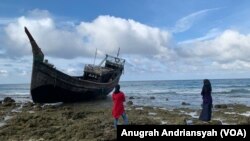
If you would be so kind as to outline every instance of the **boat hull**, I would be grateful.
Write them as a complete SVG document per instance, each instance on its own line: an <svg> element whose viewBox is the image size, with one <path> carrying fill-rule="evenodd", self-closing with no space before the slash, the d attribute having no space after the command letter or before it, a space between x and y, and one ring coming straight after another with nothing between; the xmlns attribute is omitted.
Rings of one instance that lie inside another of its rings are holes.
<svg viewBox="0 0 250 141"><path fill-rule="evenodd" d="M91 70L95 67L89 67L90 70L94 72L100 72L97 76L101 79L96 79L97 75L90 74L90 73L83 76L76 77L70 76L58 70L51 64L49 64L47 60L44 60L44 55L42 51L39 47L34 39L26 27L25 28L25 32L29 38L32 49L33 57L33 63L31 83L31 90L30 90L33 101L37 103L43 103L66 102L72 102L83 101L100 97L104 97L108 95L114 88L118 83L121 75L123 71L124 67L125 60L120 60L120 58L115 57L111 57L109 61L107 61L108 55L105 56L106 63L104 67L97 66L97 71ZM103 69L103 74L102 71L98 69Z"/></svg>
<svg viewBox="0 0 250 141"><path fill-rule="evenodd" d="M76 92L65 89L57 86L55 87L51 85L45 85L31 90L32 98L35 103L46 103L65 102L74 102L87 101L93 99L102 98L106 96L113 89L105 90L103 91L107 91L102 94L102 90L94 90L92 91L88 90L80 92Z"/></svg>
<svg viewBox="0 0 250 141"><path fill-rule="evenodd" d="M63 73L54 68L47 65L41 62L35 62L33 65L32 77L31 90L31 94L32 98L35 103L43 103L66 102L73 102L86 101L91 99L102 98L107 96L119 82L120 74L115 80L110 83L98 83L79 79L81 78L79 77L73 77Z"/></svg>

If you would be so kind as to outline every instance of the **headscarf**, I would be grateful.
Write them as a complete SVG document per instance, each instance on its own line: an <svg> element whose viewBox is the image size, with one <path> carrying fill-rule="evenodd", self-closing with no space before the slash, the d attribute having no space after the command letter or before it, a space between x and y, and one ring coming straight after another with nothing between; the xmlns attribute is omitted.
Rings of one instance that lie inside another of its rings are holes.
<svg viewBox="0 0 250 141"><path fill-rule="evenodd" d="M120 85L118 83L115 87L115 89L114 93L116 94L120 92Z"/></svg>
<svg viewBox="0 0 250 141"><path fill-rule="evenodd" d="M208 79L204 79L203 82L204 83L203 87L207 89L206 90L210 91L211 93L212 89L211 84L209 80Z"/></svg>

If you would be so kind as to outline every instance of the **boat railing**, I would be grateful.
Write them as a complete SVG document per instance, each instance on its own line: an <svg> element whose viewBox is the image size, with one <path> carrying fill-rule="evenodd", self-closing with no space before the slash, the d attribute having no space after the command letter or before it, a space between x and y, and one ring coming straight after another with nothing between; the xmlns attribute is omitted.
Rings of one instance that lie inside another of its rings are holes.
<svg viewBox="0 0 250 141"><path fill-rule="evenodd" d="M117 57L116 57L106 54L106 57L100 62L99 66L102 66L104 62L107 62L105 63L110 62L114 64L117 64L119 66L124 66L125 62L125 59L124 59Z"/></svg>
<svg viewBox="0 0 250 141"><path fill-rule="evenodd" d="M106 59L106 60L116 64L121 65L123 66L125 63L125 59L124 59L117 57L111 56L109 55L105 55L107 56Z"/></svg>

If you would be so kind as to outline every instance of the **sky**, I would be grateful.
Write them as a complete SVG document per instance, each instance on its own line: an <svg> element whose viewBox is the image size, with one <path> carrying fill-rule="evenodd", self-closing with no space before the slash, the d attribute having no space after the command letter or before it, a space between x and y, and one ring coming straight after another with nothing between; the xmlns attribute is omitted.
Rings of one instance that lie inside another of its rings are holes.
<svg viewBox="0 0 250 141"><path fill-rule="evenodd" d="M31 47L28 39L24 31L25 25L29 30L49 61L61 71L70 75L83 75L83 71L84 65L89 64L98 63L104 58L105 54L116 55L120 47L120 57L126 59L124 75L121 77L121 81L166 80L212 79L250 78L250 21L249 17L250 13L250 1L246 0L237 1L233 0L131 0L76 0L72 1L64 0L45 1L41 0L1 0L0 7L0 84L19 83L30 83L32 68L32 56ZM97 58L95 62L94 59L96 48L97 50Z"/></svg>

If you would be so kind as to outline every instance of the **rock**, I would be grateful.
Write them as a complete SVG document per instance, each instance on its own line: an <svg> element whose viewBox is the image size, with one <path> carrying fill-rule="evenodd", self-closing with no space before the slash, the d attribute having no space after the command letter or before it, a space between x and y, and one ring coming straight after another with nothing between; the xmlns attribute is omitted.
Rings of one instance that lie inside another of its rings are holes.
<svg viewBox="0 0 250 141"><path fill-rule="evenodd" d="M150 99L155 99L155 97L153 96L151 96Z"/></svg>
<svg viewBox="0 0 250 141"><path fill-rule="evenodd" d="M238 119L238 124L241 125L250 125L250 117L243 117Z"/></svg>
<svg viewBox="0 0 250 141"><path fill-rule="evenodd" d="M30 108L34 106L35 104L31 102L28 102L24 104L23 107Z"/></svg>
<svg viewBox="0 0 250 141"><path fill-rule="evenodd" d="M10 97L5 97L2 103L4 107L5 106L13 106L11 105L15 104L15 100Z"/></svg>
<svg viewBox="0 0 250 141"><path fill-rule="evenodd" d="M225 104L220 104L213 106L216 108L223 108L223 109L227 108L227 105Z"/></svg>
<svg viewBox="0 0 250 141"><path fill-rule="evenodd" d="M42 106L39 104L35 104L34 106L34 110L39 111L43 110L42 109Z"/></svg>
<svg viewBox="0 0 250 141"><path fill-rule="evenodd" d="M14 103L16 101L10 97L5 97L3 101L5 103Z"/></svg>
<svg viewBox="0 0 250 141"><path fill-rule="evenodd" d="M185 105L190 105L190 103L183 102L180 104Z"/></svg>
<svg viewBox="0 0 250 141"><path fill-rule="evenodd" d="M128 105L133 105L133 102L132 101L128 101L127 104Z"/></svg>
<svg viewBox="0 0 250 141"><path fill-rule="evenodd" d="M246 123L248 125L250 125L250 117L248 117Z"/></svg>
<svg viewBox="0 0 250 141"><path fill-rule="evenodd" d="M86 113L82 112L78 112L78 113L73 114L72 118L73 120L85 118L86 117Z"/></svg>
<svg viewBox="0 0 250 141"><path fill-rule="evenodd" d="M130 96L129 99L136 99L132 96Z"/></svg>
<svg viewBox="0 0 250 141"><path fill-rule="evenodd" d="M202 121L198 119L191 119L190 121L189 119L189 124L186 122L188 125L222 125L222 122L219 120L204 121ZM190 122L191 121L193 122Z"/></svg>
<svg viewBox="0 0 250 141"><path fill-rule="evenodd" d="M63 112L62 115L64 117L67 119L69 119L73 116L73 112L71 111L65 111L67 112Z"/></svg>
<svg viewBox="0 0 250 141"><path fill-rule="evenodd" d="M214 120L206 121L202 121L196 118L192 118L190 119L184 119L185 124L188 125L222 125L222 122L219 120Z"/></svg>

